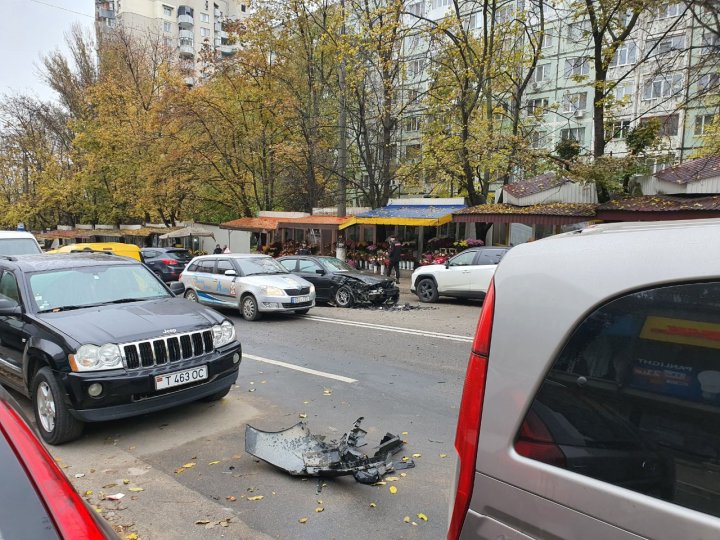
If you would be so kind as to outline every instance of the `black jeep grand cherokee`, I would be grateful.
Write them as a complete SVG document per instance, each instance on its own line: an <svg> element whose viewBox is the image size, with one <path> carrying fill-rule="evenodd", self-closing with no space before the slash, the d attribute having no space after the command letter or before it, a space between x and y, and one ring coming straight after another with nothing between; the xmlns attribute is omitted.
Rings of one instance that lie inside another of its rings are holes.
<svg viewBox="0 0 720 540"><path fill-rule="evenodd" d="M232 322L215 311L175 296L171 290L185 288L177 283L170 290L140 262L108 254L48 254L0 258L0 383L10 386L31 398L40 434L49 444L58 444L80 437L84 423L116 419L155 411L200 399L217 400L225 396L237 378L242 352Z"/></svg>

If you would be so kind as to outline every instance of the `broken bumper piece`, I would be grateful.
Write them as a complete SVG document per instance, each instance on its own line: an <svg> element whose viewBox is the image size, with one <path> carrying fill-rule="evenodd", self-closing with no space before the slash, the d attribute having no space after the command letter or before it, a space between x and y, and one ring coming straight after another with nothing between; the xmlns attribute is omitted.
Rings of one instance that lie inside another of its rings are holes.
<svg viewBox="0 0 720 540"><path fill-rule="evenodd" d="M359 449L367 444L364 439L367 432L360 428L362 417L354 423L352 430L342 436L339 442L333 441L325 442L325 436L311 434L305 422L300 422L288 429L275 432L264 432L247 424L245 432L245 448L246 452L292 475L327 477L353 475L358 482L370 484L380 481L384 474L396 470L414 467L413 460L395 461L391 458L403 448L404 443L398 436L387 433L371 455L367 455Z"/></svg>

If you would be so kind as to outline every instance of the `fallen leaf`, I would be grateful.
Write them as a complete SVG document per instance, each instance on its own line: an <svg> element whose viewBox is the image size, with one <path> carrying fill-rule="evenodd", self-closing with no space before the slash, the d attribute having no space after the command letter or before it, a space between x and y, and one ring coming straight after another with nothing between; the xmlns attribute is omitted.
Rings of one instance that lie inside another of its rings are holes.
<svg viewBox="0 0 720 540"><path fill-rule="evenodd" d="M138 487L134 487L127 489L131 492L140 492L144 491L144 488Z"/></svg>
<svg viewBox="0 0 720 540"><path fill-rule="evenodd" d="M250 501L256 501L261 500L265 497L261 495L257 495L259 496L248 497L247 500Z"/></svg>
<svg viewBox="0 0 720 540"><path fill-rule="evenodd" d="M397 492L398 491L396 486L390 486L389 490L391 494L396 494Z"/></svg>
<svg viewBox="0 0 720 540"><path fill-rule="evenodd" d="M174 470L175 474L179 474L184 472L186 469L184 467L180 467Z"/></svg>
<svg viewBox="0 0 720 540"><path fill-rule="evenodd" d="M183 468L187 468L186 469L194 467L197 464L193 462L190 462L183 465Z"/></svg>
<svg viewBox="0 0 720 540"><path fill-rule="evenodd" d="M400 474L401 477L406 477L407 475L407 473L403 473L405 472L401 473Z"/></svg>
<svg viewBox="0 0 720 540"><path fill-rule="evenodd" d="M316 513L319 513L324 511L324 508L322 507L317 507L315 510Z"/></svg>
<svg viewBox="0 0 720 540"><path fill-rule="evenodd" d="M385 481L389 482L398 481L399 479L399 477L394 477L394 476L392 477L387 477L386 476Z"/></svg>
<svg viewBox="0 0 720 540"><path fill-rule="evenodd" d="M109 495L105 496L105 499L110 500L118 500L122 499L125 495L122 493L116 493L118 494Z"/></svg>
<svg viewBox="0 0 720 540"><path fill-rule="evenodd" d="M102 485L103 489L109 489L118 485L115 483L109 483L111 484L107 484L103 486Z"/></svg>
<svg viewBox="0 0 720 540"><path fill-rule="evenodd" d="M260 382L262 383L260 384L266 384L266 381L264 380Z"/></svg>
<svg viewBox="0 0 720 540"><path fill-rule="evenodd" d="M413 521L412 523L411 521L411 525L413 526L417 526L417 523Z"/></svg>
<svg viewBox="0 0 720 540"><path fill-rule="evenodd" d="M376 506L377 506L375 502L371 502L369 506L372 508L376 508Z"/></svg>
<svg viewBox="0 0 720 540"><path fill-rule="evenodd" d="M125 485L127 485L131 482L129 480L125 479L121 482Z"/></svg>
<svg viewBox="0 0 720 540"><path fill-rule="evenodd" d="M408 433L409 432L405 431L400 434L402 435L408 435Z"/></svg>
<svg viewBox="0 0 720 540"><path fill-rule="evenodd" d="M305 413L301 413L297 416L299 416L299 418L303 419L307 418L307 414Z"/></svg>
<svg viewBox="0 0 720 540"><path fill-rule="evenodd" d="M210 523L210 520L204 519L200 519L202 520L198 520L194 523L197 525L205 525Z"/></svg>
<svg viewBox="0 0 720 540"><path fill-rule="evenodd" d="M209 465L215 465L220 463L220 461L219 461L215 460L217 461L212 461L207 464Z"/></svg>
<svg viewBox="0 0 720 540"><path fill-rule="evenodd" d="M256 391L255 390L255 388L251 388L247 391L252 392Z"/></svg>
<svg viewBox="0 0 720 540"><path fill-rule="evenodd" d="M424 521L428 521L428 517L423 513L418 513L417 516L420 520Z"/></svg>
<svg viewBox="0 0 720 540"><path fill-rule="evenodd" d="M138 536L137 533L133 533L130 533L125 536L125 540L138 540Z"/></svg>
<svg viewBox="0 0 720 540"><path fill-rule="evenodd" d="M404 523L410 523L411 520L409 516L405 516L403 519Z"/></svg>
<svg viewBox="0 0 720 540"><path fill-rule="evenodd" d="M228 527L229 525L229 521L227 519L219 522L219 526L220 525L223 527Z"/></svg>
<svg viewBox="0 0 720 540"><path fill-rule="evenodd" d="M303 404L307 404L306 405L310 403L309 401L304 401Z"/></svg>
<svg viewBox="0 0 720 540"><path fill-rule="evenodd" d="M414 453L416 454L412 454L413 459L414 458L419 458L423 456L419 453Z"/></svg>
<svg viewBox="0 0 720 540"><path fill-rule="evenodd" d="M321 505L323 504L322 500L317 500L317 504Z"/></svg>
<svg viewBox="0 0 720 540"><path fill-rule="evenodd" d="M440 454L439 457L442 458L446 458L447 456L447 454Z"/></svg>
<svg viewBox="0 0 720 540"><path fill-rule="evenodd" d="M298 523L305 524L308 520L308 518L307 517L303 517L298 520L300 522Z"/></svg>
<svg viewBox="0 0 720 540"><path fill-rule="evenodd" d="M403 456L402 459L403 462L405 462L409 461L409 458L405 456Z"/></svg>
<svg viewBox="0 0 720 540"><path fill-rule="evenodd" d="M381 486L386 485L386 482L382 481L380 481L373 484L371 485L376 486Z"/></svg>
<svg viewBox="0 0 720 540"><path fill-rule="evenodd" d="M227 495L226 500L231 501L233 502L237 500L235 496L228 496Z"/></svg>
<svg viewBox="0 0 720 540"><path fill-rule="evenodd" d="M332 394L332 389L326 388L325 388L323 392L323 395L326 396L331 396Z"/></svg>
<svg viewBox="0 0 720 540"><path fill-rule="evenodd" d="M86 496L89 496L93 494L93 490L86 490L85 493Z"/></svg>

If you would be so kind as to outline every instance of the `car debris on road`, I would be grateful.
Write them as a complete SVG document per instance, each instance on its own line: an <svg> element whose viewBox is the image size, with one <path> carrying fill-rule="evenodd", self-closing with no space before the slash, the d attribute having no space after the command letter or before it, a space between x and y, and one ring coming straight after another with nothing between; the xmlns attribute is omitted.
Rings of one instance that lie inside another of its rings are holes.
<svg viewBox="0 0 720 540"><path fill-rule="evenodd" d="M246 452L294 476L332 477L347 475L353 475L356 481L366 484L373 484L381 480L384 475L392 471L414 467L414 461L410 459L396 461L391 458L406 445L399 436L387 433L382 439L372 455L367 455L359 449L367 444L364 439L367 432L359 427L364 417L360 417L354 424L352 429L343 435L339 441L325 441L325 436L311 434L306 423L302 421L287 429L275 432L268 432L246 425L245 436L245 448Z"/></svg>

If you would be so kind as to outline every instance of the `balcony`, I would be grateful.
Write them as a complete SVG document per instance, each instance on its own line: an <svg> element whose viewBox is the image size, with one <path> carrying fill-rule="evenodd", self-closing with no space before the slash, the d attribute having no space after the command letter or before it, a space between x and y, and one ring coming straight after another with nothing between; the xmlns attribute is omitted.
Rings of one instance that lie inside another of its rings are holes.
<svg viewBox="0 0 720 540"><path fill-rule="evenodd" d="M109 9L104 9L100 8L102 9L98 9L98 16L103 19L114 19L115 17L115 13L113 10Z"/></svg>
<svg viewBox="0 0 720 540"><path fill-rule="evenodd" d="M216 33L216 37L218 37L222 39L227 39L228 37L228 35L226 31L221 30L217 32Z"/></svg>
<svg viewBox="0 0 720 540"><path fill-rule="evenodd" d="M221 45L216 49L219 50L222 55L232 55L235 51L235 47L232 45Z"/></svg>
<svg viewBox="0 0 720 540"><path fill-rule="evenodd" d="M219 32L222 31L222 23L218 22L217 21L214 25L214 28L215 32Z"/></svg>
<svg viewBox="0 0 720 540"><path fill-rule="evenodd" d="M181 44L180 46L179 44L179 52L180 56L189 57L187 56L194 57L195 53L194 48L192 45L185 44Z"/></svg>
<svg viewBox="0 0 720 540"><path fill-rule="evenodd" d="M194 33L192 30L182 29L180 30L179 31L179 38L182 39L186 39L190 40L190 44L191 43L194 37Z"/></svg>
<svg viewBox="0 0 720 540"><path fill-rule="evenodd" d="M178 22L179 28L184 29L193 29L193 17L184 13L183 15L178 15Z"/></svg>

